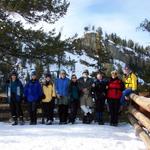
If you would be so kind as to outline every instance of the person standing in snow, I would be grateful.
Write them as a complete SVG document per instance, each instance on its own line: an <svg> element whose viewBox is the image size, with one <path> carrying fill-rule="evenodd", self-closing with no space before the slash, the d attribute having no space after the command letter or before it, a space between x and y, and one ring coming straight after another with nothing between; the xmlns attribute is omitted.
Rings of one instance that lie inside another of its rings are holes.
<svg viewBox="0 0 150 150"><path fill-rule="evenodd" d="M69 99L70 103L70 109L69 122L73 124L75 123L75 121L77 114L79 105L80 93L78 84L77 77L74 73L71 77L71 81L69 87L69 95L70 101Z"/></svg>
<svg viewBox="0 0 150 150"><path fill-rule="evenodd" d="M56 95L55 91L55 87L51 79L51 75L50 74L46 74L45 77L45 81L42 88L43 88L43 92L44 96L42 100L42 124L45 124L45 117L46 119L46 123L47 125L51 125L53 121L54 108L55 104L55 99Z"/></svg>
<svg viewBox="0 0 150 150"><path fill-rule="evenodd" d="M41 85L38 80L36 74L35 70L34 72L32 72L31 76L31 80L25 85L24 94L25 98L28 103L29 110L30 120L30 125L36 125L37 123L37 106L40 100L41 100L42 94L42 89Z"/></svg>
<svg viewBox="0 0 150 150"><path fill-rule="evenodd" d="M92 78L89 78L89 72L90 71L86 70L82 73L82 77L78 80L80 92L81 92L80 103L81 110L82 110L84 114L83 119L83 123L85 123L90 124L92 121L92 110L93 106L92 93L92 89L91 91L93 82Z"/></svg>
<svg viewBox="0 0 150 150"><path fill-rule="evenodd" d="M10 107L11 115L13 119L13 121L12 125L17 125L18 123L18 119L19 117L19 121L22 126L24 124L23 115L22 107L21 106L23 94L23 86L21 82L17 77L17 73L16 72L12 72L11 77L11 78L7 84L7 94L8 100Z"/></svg>
<svg viewBox="0 0 150 150"><path fill-rule="evenodd" d="M124 71L123 81L125 85L125 90L123 92L121 99L121 106L127 105L126 104L126 96L129 96L131 93L136 92L138 83L136 82L138 81L137 77L131 70L129 66L125 66Z"/></svg>
<svg viewBox="0 0 150 150"><path fill-rule="evenodd" d="M120 105L120 99L122 95L122 91L124 90L124 85L122 81L122 79L121 81L118 77L118 73L116 70L111 72L111 77L108 83L107 88L107 101L109 106L110 114L110 125L115 126L119 125L118 124L118 117Z"/></svg>
<svg viewBox="0 0 150 150"><path fill-rule="evenodd" d="M70 82L69 78L66 77L66 72L65 70L61 70L60 73L59 79L58 77L56 80L55 85L57 98L58 102L58 106L59 120L60 120L59 124L67 124L68 118L68 114L69 98L69 86Z"/></svg>
<svg viewBox="0 0 150 150"><path fill-rule="evenodd" d="M105 80L103 79L103 75L102 73L98 73L97 76L97 78L95 82L94 81L93 93L94 91L95 105L96 118L99 124L102 125L104 124L103 117L104 108L105 104L106 94L106 84L107 84Z"/></svg>

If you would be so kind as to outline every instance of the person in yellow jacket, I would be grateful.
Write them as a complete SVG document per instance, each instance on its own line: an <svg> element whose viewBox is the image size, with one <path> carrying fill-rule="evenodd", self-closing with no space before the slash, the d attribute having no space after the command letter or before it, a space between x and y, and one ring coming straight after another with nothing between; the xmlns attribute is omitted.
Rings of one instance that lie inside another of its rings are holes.
<svg viewBox="0 0 150 150"><path fill-rule="evenodd" d="M46 74L45 79L45 84L44 82L42 89L43 87L43 96L44 94L42 101L42 124L46 124L45 123L48 125L52 124L53 120L54 109L55 101L54 103L56 95L55 91L55 87L52 81L51 80L51 76L50 74ZM45 121L46 118L46 123Z"/></svg>
<svg viewBox="0 0 150 150"><path fill-rule="evenodd" d="M125 66L124 71L123 81L125 85L125 89L122 94L121 100L119 101L121 101L121 105L126 105L126 96L130 96L129 95L137 90L138 82L137 83L138 79L137 76L133 73L129 66Z"/></svg>

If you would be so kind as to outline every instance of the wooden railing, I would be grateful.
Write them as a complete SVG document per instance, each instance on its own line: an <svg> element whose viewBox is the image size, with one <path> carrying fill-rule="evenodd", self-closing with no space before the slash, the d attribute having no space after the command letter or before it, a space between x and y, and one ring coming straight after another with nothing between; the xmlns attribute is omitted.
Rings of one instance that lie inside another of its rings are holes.
<svg viewBox="0 0 150 150"><path fill-rule="evenodd" d="M130 122L134 127L136 131L136 135L140 137L143 142L145 143L147 150L150 150L150 98L142 97L144 96L139 96L135 94L131 94L130 96L131 102L128 108L128 113L129 111L128 117Z"/></svg>

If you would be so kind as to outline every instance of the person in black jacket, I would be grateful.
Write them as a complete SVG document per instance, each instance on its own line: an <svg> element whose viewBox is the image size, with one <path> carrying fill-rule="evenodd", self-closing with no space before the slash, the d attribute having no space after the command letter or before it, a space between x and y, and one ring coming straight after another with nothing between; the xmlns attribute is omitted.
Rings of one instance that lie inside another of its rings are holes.
<svg viewBox="0 0 150 150"><path fill-rule="evenodd" d="M69 87L70 102L70 108L69 123L70 121L73 125L75 122L75 120L76 118L79 105L79 103L80 93L78 84L77 77L74 73L71 77L71 81Z"/></svg>
<svg viewBox="0 0 150 150"><path fill-rule="evenodd" d="M98 73L97 76L97 78L95 82L94 83L93 89L95 101L95 106L96 118L99 124L102 125L104 124L103 117L104 108L105 104L106 94L106 84L107 84L105 80L103 79L103 75L102 73Z"/></svg>
<svg viewBox="0 0 150 150"><path fill-rule="evenodd" d="M17 125L18 123L18 119L19 117L19 122L22 126L24 124L23 115L22 107L21 107L23 92L23 86L21 82L17 77L17 74L14 70L11 75L11 77L8 83L7 84L7 94L8 100L10 107L11 115L13 119L12 125Z"/></svg>

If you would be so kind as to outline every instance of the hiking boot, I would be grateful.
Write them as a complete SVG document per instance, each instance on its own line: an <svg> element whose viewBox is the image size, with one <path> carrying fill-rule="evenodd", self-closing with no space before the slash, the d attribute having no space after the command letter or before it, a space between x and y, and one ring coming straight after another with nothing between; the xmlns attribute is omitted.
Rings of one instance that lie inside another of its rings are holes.
<svg viewBox="0 0 150 150"><path fill-rule="evenodd" d="M36 125L38 123L34 122L30 122L30 125Z"/></svg>
<svg viewBox="0 0 150 150"><path fill-rule="evenodd" d="M46 123L46 125L52 125L52 120L48 120Z"/></svg>
<svg viewBox="0 0 150 150"><path fill-rule="evenodd" d="M13 121L12 124L12 126L18 125L18 121Z"/></svg>
<svg viewBox="0 0 150 150"><path fill-rule="evenodd" d="M24 125L24 123L25 125L24 120L22 116L20 117L19 118L19 123L20 125Z"/></svg>
<svg viewBox="0 0 150 150"><path fill-rule="evenodd" d="M87 116L84 115L83 118L83 124L86 124L87 122Z"/></svg>
<svg viewBox="0 0 150 150"><path fill-rule="evenodd" d="M13 117L13 119L12 126L17 125L18 125L18 122L17 117Z"/></svg>
<svg viewBox="0 0 150 150"><path fill-rule="evenodd" d="M104 124L103 120L101 120L97 123L100 125L104 125Z"/></svg>
<svg viewBox="0 0 150 150"><path fill-rule="evenodd" d="M87 114L87 124L89 124L93 121L92 116L92 114L88 113Z"/></svg>
<svg viewBox="0 0 150 150"><path fill-rule="evenodd" d="M40 123L45 124L45 120L46 119L42 118L42 122Z"/></svg>

